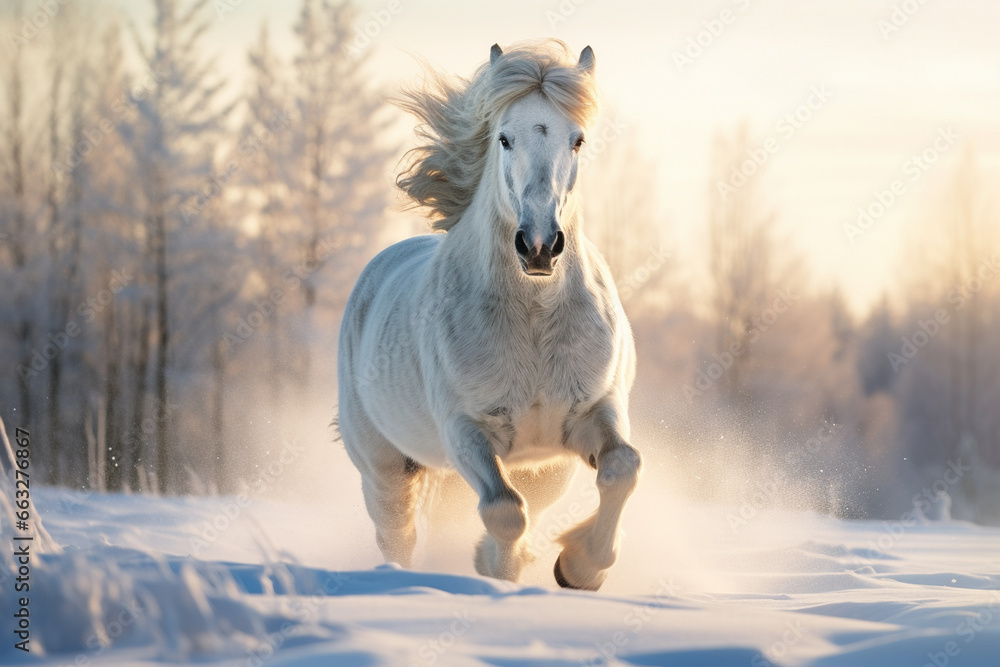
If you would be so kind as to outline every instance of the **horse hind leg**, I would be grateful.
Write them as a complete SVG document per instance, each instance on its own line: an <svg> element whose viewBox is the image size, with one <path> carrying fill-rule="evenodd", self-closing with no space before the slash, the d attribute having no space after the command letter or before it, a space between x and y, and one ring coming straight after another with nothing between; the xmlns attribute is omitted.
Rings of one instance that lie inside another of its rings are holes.
<svg viewBox="0 0 1000 667"><path fill-rule="evenodd" d="M375 526L377 543L386 561L397 563L404 567L410 567L417 538L415 520L426 470L417 463L397 450L364 416L354 412L352 420L340 424L345 446L352 461L361 473L363 495L367 511Z"/></svg>
<svg viewBox="0 0 1000 667"><path fill-rule="evenodd" d="M418 503L425 473L424 468L407 457L400 455L401 460L392 462L391 466L381 465L373 475L363 476L362 487L367 510L375 525L377 544L387 562L394 562L404 567L410 567L417 537L415 521Z"/></svg>

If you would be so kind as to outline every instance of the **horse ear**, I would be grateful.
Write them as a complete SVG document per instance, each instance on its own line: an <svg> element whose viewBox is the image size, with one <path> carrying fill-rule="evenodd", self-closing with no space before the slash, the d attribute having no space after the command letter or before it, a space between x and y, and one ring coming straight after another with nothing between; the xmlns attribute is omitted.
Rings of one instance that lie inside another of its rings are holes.
<svg viewBox="0 0 1000 667"><path fill-rule="evenodd" d="M595 67L595 56L592 48L588 45L582 51L578 62L577 67L588 73L592 74Z"/></svg>
<svg viewBox="0 0 1000 667"><path fill-rule="evenodd" d="M502 49L498 44L494 44L491 48L490 53L490 64L492 65L496 63L496 62L503 53Z"/></svg>

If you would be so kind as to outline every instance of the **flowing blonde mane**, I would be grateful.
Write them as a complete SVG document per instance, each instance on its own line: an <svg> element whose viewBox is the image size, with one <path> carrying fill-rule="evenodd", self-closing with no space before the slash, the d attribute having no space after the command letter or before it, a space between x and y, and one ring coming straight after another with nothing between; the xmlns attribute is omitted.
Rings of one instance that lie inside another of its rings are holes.
<svg viewBox="0 0 1000 667"><path fill-rule="evenodd" d="M597 112L597 96L592 74L576 66L576 60L562 40L548 40L543 42L518 45L507 51L493 64L487 63L478 69L471 80L449 77L434 71L428 72L428 82L423 89L405 91L397 104L417 117L422 123L416 131L423 144L409 151L407 167L397 180L397 184L413 201L415 206L428 206L435 230L447 230L454 226L471 203L485 168L487 151L497 119L509 105L527 94L540 92L569 118L583 126L588 126Z"/></svg>

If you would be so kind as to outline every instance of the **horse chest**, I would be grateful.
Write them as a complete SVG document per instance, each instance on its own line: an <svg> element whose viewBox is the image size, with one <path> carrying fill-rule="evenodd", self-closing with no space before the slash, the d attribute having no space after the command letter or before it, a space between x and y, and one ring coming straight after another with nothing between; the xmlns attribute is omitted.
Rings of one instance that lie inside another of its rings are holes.
<svg viewBox="0 0 1000 667"><path fill-rule="evenodd" d="M463 344L453 346L449 356L458 390L475 411L502 408L512 413L523 413L539 402L556 405L571 405L589 401L606 386L610 368L615 362L610 332L603 326L593 326L580 332L580 326L551 326L545 319L530 326L506 320L482 328L473 336L465 335Z"/></svg>
<svg viewBox="0 0 1000 667"><path fill-rule="evenodd" d="M603 320L593 317L578 317L573 322L556 325L542 318L526 323L510 317L496 319L482 329L474 344L455 349L451 357L458 396L468 414L473 415L492 434L498 454L509 463L544 459L563 452L564 433L573 420L607 392L616 358L614 352L612 332Z"/></svg>

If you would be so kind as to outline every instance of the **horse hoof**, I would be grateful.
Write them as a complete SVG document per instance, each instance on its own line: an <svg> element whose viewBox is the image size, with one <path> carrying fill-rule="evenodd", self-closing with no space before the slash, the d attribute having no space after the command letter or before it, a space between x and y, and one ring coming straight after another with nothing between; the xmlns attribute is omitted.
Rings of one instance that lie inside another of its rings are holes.
<svg viewBox="0 0 1000 667"><path fill-rule="evenodd" d="M554 577L559 586L563 588L581 590L580 588L569 583L563 575L560 563L561 556L555 561L554 570Z"/></svg>

